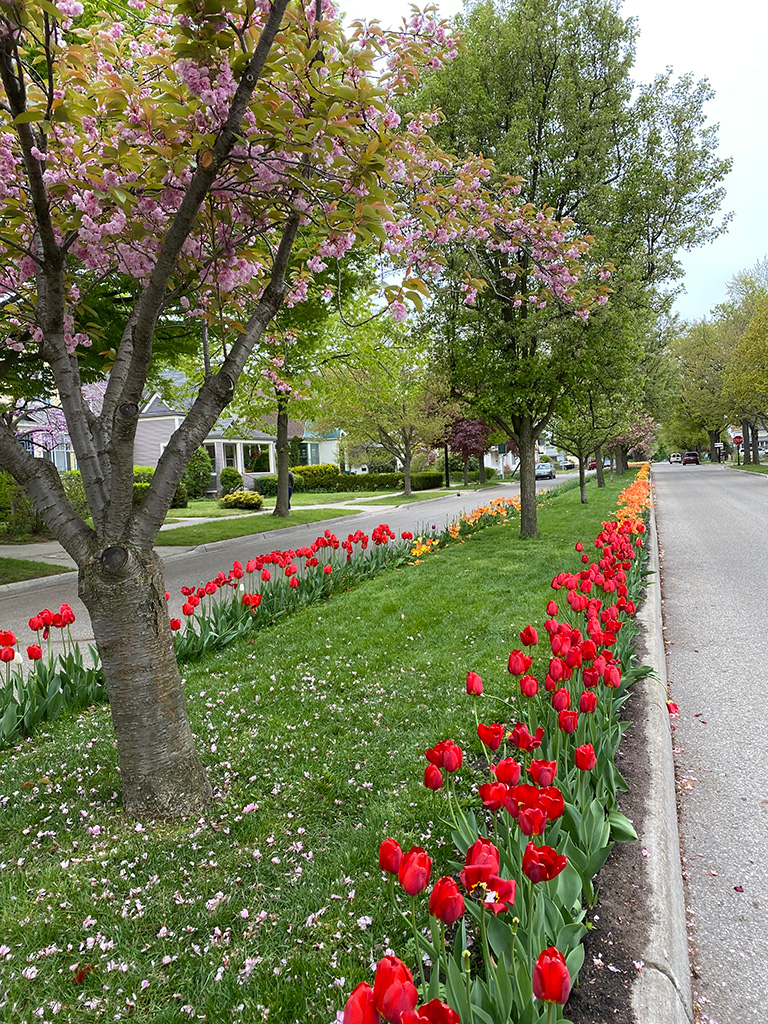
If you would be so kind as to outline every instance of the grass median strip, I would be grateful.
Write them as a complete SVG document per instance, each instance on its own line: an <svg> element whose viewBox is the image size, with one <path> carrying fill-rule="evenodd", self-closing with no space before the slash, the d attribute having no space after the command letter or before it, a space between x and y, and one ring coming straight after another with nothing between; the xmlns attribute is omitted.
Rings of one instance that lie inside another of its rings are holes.
<svg viewBox="0 0 768 1024"><path fill-rule="evenodd" d="M581 566L573 544L590 541L613 510L624 480L601 491L588 484L589 506L581 506L577 489L550 499L540 511L540 539L520 542L516 522L482 531L399 572L388 572L324 604L313 606L184 670L193 729L218 797L200 821L152 826L127 821L120 811L114 742L107 707L61 720L0 759L0 872L8 897L0 906L0 941L9 951L0 961L0 986L10 1007L59 1005L57 1021L82 1022L84 1005L107 1020L128 1012L136 1022L200 1019L289 1024L298 1020L327 1024L388 944L404 953L403 926L392 913L377 866L379 842L388 835L433 849L444 805L423 787L424 749L449 736L465 748L468 760L481 756L464 679L469 668L481 674L491 692L513 694L505 663L523 625L542 622L553 574ZM532 671L543 678L549 652L540 644ZM445 848L432 876L450 872L453 852ZM481 704L481 721L494 721L498 704Z"/></svg>
<svg viewBox="0 0 768 1024"><path fill-rule="evenodd" d="M177 546L198 545L302 525L356 514L356 510L344 509L308 509L292 511L288 518L275 517L269 512L210 522L177 527L159 532L155 546Z"/></svg>
<svg viewBox="0 0 768 1024"><path fill-rule="evenodd" d="M0 585L73 571L69 567L43 562L12 558L0 557Z"/></svg>

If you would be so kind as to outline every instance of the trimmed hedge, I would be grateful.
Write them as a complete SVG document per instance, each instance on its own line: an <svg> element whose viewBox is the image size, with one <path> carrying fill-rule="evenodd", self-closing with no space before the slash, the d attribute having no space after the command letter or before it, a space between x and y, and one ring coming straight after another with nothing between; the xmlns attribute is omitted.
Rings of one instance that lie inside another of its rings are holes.
<svg viewBox="0 0 768 1024"><path fill-rule="evenodd" d="M136 508L140 506L150 486L150 481L134 481L133 490L133 507ZM171 503L171 508L186 508L188 505L188 495L186 487L182 480L178 486Z"/></svg>
<svg viewBox="0 0 768 1024"><path fill-rule="evenodd" d="M241 491L243 488L243 477L235 467L227 466L222 469L220 473L219 481L222 497L235 491Z"/></svg>
<svg viewBox="0 0 768 1024"><path fill-rule="evenodd" d="M232 492L223 496L218 503L221 508L232 508L245 509L257 511L263 508L263 498L258 492L241 490Z"/></svg>
<svg viewBox="0 0 768 1024"><path fill-rule="evenodd" d="M303 465L290 467L295 477L300 475L303 485L303 489L311 491L335 491L340 489L338 485L339 481L342 476L338 464L318 464L316 465ZM297 491L301 489L296 481L293 489Z"/></svg>

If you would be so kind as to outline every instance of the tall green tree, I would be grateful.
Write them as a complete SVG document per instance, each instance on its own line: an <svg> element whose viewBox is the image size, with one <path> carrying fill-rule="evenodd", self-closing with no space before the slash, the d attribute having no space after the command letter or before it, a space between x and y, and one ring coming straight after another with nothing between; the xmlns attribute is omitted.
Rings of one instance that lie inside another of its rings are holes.
<svg viewBox="0 0 768 1024"><path fill-rule="evenodd" d="M611 305L632 309L663 308L656 288L681 272L674 254L722 230L713 218L723 195L720 183L730 164L716 154L716 129L706 124L703 107L710 94L707 84L661 76L633 97L632 69L636 34L634 21L621 17L619 0L509 0L495 4L490 1L472 7L465 24L466 49L455 62L432 76L413 102L441 106L445 119L436 131L445 146L461 153L479 151L493 156L499 171L522 175L522 197L537 208L550 207L558 217L572 217L579 231L594 237L590 257L597 265L608 259L613 264ZM457 246L451 262L453 273L435 307L443 341L440 351L457 395L468 402L476 414L511 434L519 447L521 462L521 534L536 536L535 443L570 390L583 379L590 347L604 332L574 321L555 293L547 304L524 302L526 279L536 279L542 253L523 247L511 254L500 253L492 266L486 254ZM476 276L492 282L479 296L474 317L458 311L458 302ZM522 271L511 284L505 275L513 258Z"/></svg>

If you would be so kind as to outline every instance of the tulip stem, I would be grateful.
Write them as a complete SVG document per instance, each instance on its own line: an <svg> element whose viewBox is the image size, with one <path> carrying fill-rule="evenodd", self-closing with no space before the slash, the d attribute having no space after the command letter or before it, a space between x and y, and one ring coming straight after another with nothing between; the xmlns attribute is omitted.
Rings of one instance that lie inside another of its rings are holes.
<svg viewBox="0 0 768 1024"><path fill-rule="evenodd" d="M426 1000L428 995L423 965L423 960L421 950L420 937L416 920L416 902L415 895L411 895L411 919L416 946L416 954L421 982L422 994L423 999Z"/></svg>
<svg viewBox="0 0 768 1024"><path fill-rule="evenodd" d="M556 1011L556 1004L553 1002L549 1002L547 1010L547 1024L554 1024L556 1019L555 1015Z"/></svg>

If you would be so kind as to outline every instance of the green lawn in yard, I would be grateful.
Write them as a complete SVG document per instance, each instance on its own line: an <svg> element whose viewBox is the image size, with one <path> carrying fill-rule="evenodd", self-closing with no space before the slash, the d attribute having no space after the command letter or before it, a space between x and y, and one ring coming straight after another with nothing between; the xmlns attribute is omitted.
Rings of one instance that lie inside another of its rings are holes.
<svg viewBox="0 0 768 1024"><path fill-rule="evenodd" d="M0 584L5 584L72 571L68 568L44 562L10 558L0 557Z"/></svg>
<svg viewBox="0 0 768 1024"><path fill-rule="evenodd" d="M183 670L191 722L217 796L200 821L140 826L121 814L115 743L106 706L62 719L0 758L0 875L4 893L0 911L0 986L9 1020L31 1024L60 1004L55 1021L70 1024L129 1016L137 1024L189 1021L330 1024L355 985L372 979L371 965L389 947L413 963L404 924L392 911L377 863L380 840L392 835L404 848L422 844L434 858L433 878L457 870L442 798L423 787L424 749L450 737L466 750L459 788L475 781L482 756L465 679L468 669L481 673L486 693L478 702L481 721L514 721L516 714L488 697L514 694L506 662L523 626L533 621L541 634L554 574L582 568L575 541L589 549L602 521L611 518L619 489L632 481L629 476L601 491L588 483L589 505L581 506L577 488L557 495L540 508L540 539L520 542L516 525L498 526L307 609ZM533 647L535 675L545 676L549 646ZM421 922L426 925L426 899L420 896Z"/></svg>
<svg viewBox="0 0 768 1024"><path fill-rule="evenodd" d="M751 465L732 466L732 468L736 468L745 471L755 473L768 473L768 464L759 464L761 465L749 464Z"/></svg>
<svg viewBox="0 0 768 1024"><path fill-rule="evenodd" d="M198 545L290 527L318 521L356 514L354 510L312 509L314 510L292 511L288 518L275 517L271 512L252 513L244 517L177 527L159 532L155 546L177 546Z"/></svg>
<svg viewBox="0 0 768 1024"><path fill-rule="evenodd" d="M172 521L180 519L205 517L210 518L245 515L249 514L249 510L233 509L228 509L220 507L217 499L196 499L190 501L186 508L172 508L167 512L166 521Z"/></svg>
<svg viewBox="0 0 768 1024"><path fill-rule="evenodd" d="M379 505L398 506L446 496L452 494L456 494L456 490L431 490L414 492L409 496L399 494L382 497L376 497L372 495L370 499L365 499L365 504L377 506Z"/></svg>

